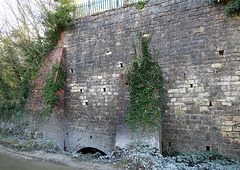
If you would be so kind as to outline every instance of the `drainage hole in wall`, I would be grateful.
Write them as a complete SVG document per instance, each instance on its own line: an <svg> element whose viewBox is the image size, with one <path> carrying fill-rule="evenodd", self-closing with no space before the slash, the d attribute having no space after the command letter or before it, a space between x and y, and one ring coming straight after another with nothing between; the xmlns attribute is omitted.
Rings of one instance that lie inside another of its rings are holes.
<svg viewBox="0 0 240 170"><path fill-rule="evenodd" d="M77 153L88 154L95 154L99 153L100 156L104 156L107 155L107 154L100 150L96 148L90 147L86 147L84 148L83 148L78 151L77 152Z"/></svg>
<svg viewBox="0 0 240 170"><path fill-rule="evenodd" d="M206 146L206 151L210 151L210 146Z"/></svg>
<svg viewBox="0 0 240 170"><path fill-rule="evenodd" d="M81 88L80 90L81 94L83 91Z"/></svg>
<svg viewBox="0 0 240 170"><path fill-rule="evenodd" d="M123 63L120 63L120 67L123 67Z"/></svg>
<svg viewBox="0 0 240 170"><path fill-rule="evenodd" d="M125 82L125 85L129 85L129 83L127 82Z"/></svg>
<svg viewBox="0 0 240 170"><path fill-rule="evenodd" d="M190 84L190 87L193 88L193 84Z"/></svg>
<svg viewBox="0 0 240 170"><path fill-rule="evenodd" d="M212 102L210 100L209 105L210 106L212 106Z"/></svg>
<svg viewBox="0 0 240 170"><path fill-rule="evenodd" d="M73 69L70 69L70 73L73 73Z"/></svg>
<svg viewBox="0 0 240 170"><path fill-rule="evenodd" d="M88 105L88 102L84 103L87 105Z"/></svg>
<svg viewBox="0 0 240 170"><path fill-rule="evenodd" d="M224 54L224 50L220 50L219 53L219 55L223 55Z"/></svg>
<svg viewBox="0 0 240 170"><path fill-rule="evenodd" d="M68 133L65 134L68 135Z"/></svg>
<svg viewBox="0 0 240 170"><path fill-rule="evenodd" d="M112 54L112 52L108 51L106 51L105 54L108 55Z"/></svg>
<svg viewBox="0 0 240 170"><path fill-rule="evenodd" d="M171 142L169 142L169 148L173 147L172 146Z"/></svg>
<svg viewBox="0 0 240 170"><path fill-rule="evenodd" d="M90 139L92 139L92 136L90 136Z"/></svg>
<svg viewBox="0 0 240 170"><path fill-rule="evenodd" d="M103 88L103 91L106 92L106 88Z"/></svg>

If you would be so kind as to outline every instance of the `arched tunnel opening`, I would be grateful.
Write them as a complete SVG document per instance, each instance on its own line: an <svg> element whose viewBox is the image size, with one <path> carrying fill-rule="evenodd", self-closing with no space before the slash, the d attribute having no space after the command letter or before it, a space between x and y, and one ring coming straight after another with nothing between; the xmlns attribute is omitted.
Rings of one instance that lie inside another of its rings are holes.
<svg viewBox="0 0 240 170"><path fill-rule="evenodd" d="M102 157L103 156L107 155L107 154L100 150L96 148L90 147L86 147L84 148L83 148L78 151L77 152L77 153L86 154L93 154L100 153Z"/></svg>

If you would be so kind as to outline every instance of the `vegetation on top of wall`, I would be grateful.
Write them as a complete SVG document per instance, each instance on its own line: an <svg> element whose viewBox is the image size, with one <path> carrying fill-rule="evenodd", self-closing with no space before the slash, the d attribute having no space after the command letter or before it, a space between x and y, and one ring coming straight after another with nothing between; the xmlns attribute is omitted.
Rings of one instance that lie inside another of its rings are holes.
<svg viewBox="0 0 240 170"><path fill-rule="evenodd" d="M153 59L148 49L148 45L151 39L152 38L143 37L141 33L139 37L140 41L142 54L142 58L136 57L136 60L133 61L132 68L129 72L127 76L129 83L130 92L129 103L127 107L127 112L125 116L125 120L128 124L130 128L134 131L140 128L147 127L161 127L162 98L162 72L158 63L158 62Z"/></svg>
<svg viewBox="0 0 240 170"><path fill-rule="evenodd" d="M145 0L137 2L136 7L136 9L141 10L143 9L148 2L147 0Z"/></svg>
<svg viewBox="0 0 240 170"><path fill-rule="evenodd" d="M74 18L73 14L75 13L76 7L74 4L74 0L54 0L56 3L55 9L52 11L53 10L49 10L44 6L43 5L44 10L42 14L43 14L44 22L43 20L43 25L45 28L45 41L47 45L46 48L49 51L55 48L59 38L60 38L60 34L63 30L65 28L73 24Z"/></svg>
<svg viewBox="0 0 240 170"><path fill-rule="evenodd" d="M225 4L223 5L227 4L227 7L225 9L226 14L231 14L237 12L239 12L240 10L240 0L212 0L212 4L214 5L219 4Z"/></svg>

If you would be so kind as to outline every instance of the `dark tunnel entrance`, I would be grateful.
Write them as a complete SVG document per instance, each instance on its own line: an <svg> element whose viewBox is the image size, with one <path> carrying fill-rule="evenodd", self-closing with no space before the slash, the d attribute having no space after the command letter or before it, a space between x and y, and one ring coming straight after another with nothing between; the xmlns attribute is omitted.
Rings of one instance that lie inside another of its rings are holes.
<svg viewBox="0 0 240 170"><path fill-rule="evenodd" d="M100 150L96 148L90 147L87 147L80 149L77 153L87 154L91 153L89 154L93 154L100 153L101 155L102 156L108 155L107 154Z"/></svg>

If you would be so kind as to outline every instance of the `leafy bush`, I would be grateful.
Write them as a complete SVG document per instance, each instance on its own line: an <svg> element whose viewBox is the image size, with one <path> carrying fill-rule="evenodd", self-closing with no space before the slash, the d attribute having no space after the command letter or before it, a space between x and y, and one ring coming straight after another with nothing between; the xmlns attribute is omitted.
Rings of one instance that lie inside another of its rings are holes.
<svg viewBox="0 0 240 170"><path fill-rule="evenodd" d="M49 50L48 51L52 50L55 47L60 36L60 34L63 30L65 28L73 24L73 20L76 7L73 2L75 1L71 0L53 0L57 3L56 4L54 11L47 10L47 8L43 6L44 10L44 11L42 14L44 19L43 24L45 28L45 40L46 44L45 48Z"/></svg>
<svg viewBox="0 0 240 170"><path fill-rule="evenodd" d="M212 4L214 5L219 4L227 4L227 7L225 9L226 14L230 14L232 13L239 12L240 8L240 0L212 0Z"/></svg>
<svg viewBox="0 0 240 170"><path fill-rule="evenodd" d="M25 112L25 106L28 97L32 91L31 81L37 76L39 68L48 54L48 52L55 48L61 32L66 27L73 24L75 5L73 4L73 0L54 0L54 3L49 1L48 5L44 5L45 1L39 1L39 7L42 13L38 16L33 15L33 11L31 11L31 6L27 6L30 4L18 3L17 9L21 16L17 18L19 23L19 27L13 28L13 30L6 35L2 34L0 36L0 51L2 55L0 58L0 120L8 120L16 113ZM52 94L50 98L46 99L48 103L52 103L56 102ZM42 31L44 31L44 36L42 36ZM22 10L27 9L26 12ZM52 82L48 81L51 85ZM48 6L51 6L49 10Z"/></svg>

